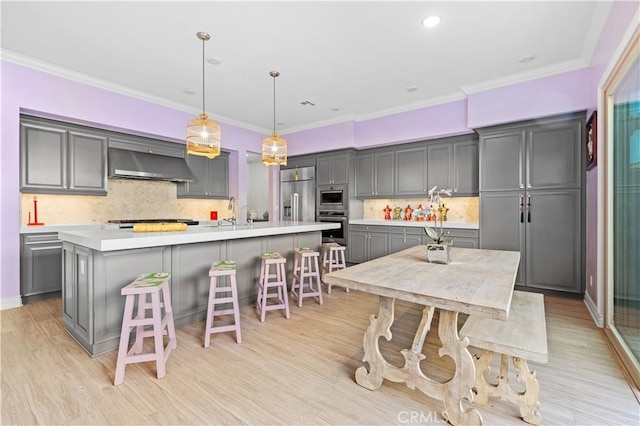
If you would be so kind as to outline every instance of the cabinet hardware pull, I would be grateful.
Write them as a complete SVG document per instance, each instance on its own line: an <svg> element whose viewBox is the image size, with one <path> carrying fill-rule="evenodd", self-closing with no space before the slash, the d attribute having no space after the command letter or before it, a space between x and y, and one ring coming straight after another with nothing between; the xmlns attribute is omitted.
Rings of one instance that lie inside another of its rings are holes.
<svg viewBox="0 0 640 426"><path fill-rule="evenodd" d="M524 223L524 195L522 194L520 194L520 201L519 205L520 217L520 223Z"/></svg>
<svg viewBox="0 0 640 426"><path fill-rule="evenodd" d="M530 223L531 221L531 208L532 210L531 202L531 198L532 198L531 194L528 194L527 213L527 222Z"/></svg>

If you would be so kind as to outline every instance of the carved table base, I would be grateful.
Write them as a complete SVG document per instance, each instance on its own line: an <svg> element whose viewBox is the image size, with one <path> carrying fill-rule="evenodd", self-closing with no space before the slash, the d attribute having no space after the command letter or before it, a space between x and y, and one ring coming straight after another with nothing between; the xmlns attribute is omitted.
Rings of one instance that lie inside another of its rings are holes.
<svg viewBox="0 0 640 426"><path fill-rule="evenodd" d="M540 388L537 380L535 371L529 369L525 359L516 357L511 357L517 374L517 380L523 382L525 386L525 390L521 392L514 391L509 384L508 375L508 363L510 356L505 354L501 354L501 359L500 372L498 377L497 384L488 383L485 379L484 372L489 372L491 363L493 358L493 351L483 349L480 356L476 361L476 381L474 386L477 392L475 403L480 406L484 406L488 401L489 397L498 397L507 401L518 404L523 420L534 425L540 425L541 421L539 397L540 397Z"/></svg>
<svg viewBox="0 0 640 426"><path fill-rule="evenodd" d="M356 382L367 389L376 390L381 386L383 378L394 382L404 382L411 389L417 388L426 395L444 402L443 417L453 425L482 425L482 417L476 409L463 409L462 404L463 397L472 402L474 397L472 390L475 378L475 368L473 358L467 349L468 339L458 337L457 322L458 313L445 310L440 311L438 334L442 344L438 354L442 357L446 355L452 358L456 367L453 378L443 384L424 375L418 363L426 357L421 352L427 333L430 328L435 308L431 306L424 307L422 318L415 335L411 349L405 349L401 351L405 359L405 365L401 368L389 364L381 354L378 343L379 336L383 336L390 341L392 337L390 328L394 320L394 298L380 296L379 311L377 317L371 314L370 323L363 338L364 354L363 361L369 363L369 372L364 365L356 369Z"/></svg>

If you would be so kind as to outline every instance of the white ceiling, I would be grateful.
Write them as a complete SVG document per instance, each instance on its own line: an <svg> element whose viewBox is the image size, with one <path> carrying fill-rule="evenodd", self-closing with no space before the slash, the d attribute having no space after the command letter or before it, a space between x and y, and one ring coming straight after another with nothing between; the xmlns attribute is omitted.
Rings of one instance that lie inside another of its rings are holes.
<svg viewBox="0 0 640 426"><path fill-rule="evenodd" d="M194 34L203 30L213 36L206 44L206 57L220 59L220 65L206 64L206 112L215 119L265 133L273 127L273 81L268 72L276 69L282 75L276 80L278 132L285 133L348 120L360 120L463 98L467 93L587 66L610 7L610 2L578 1L517 1L501 2L415 1L227 2L141 1L113 2L1 1L2 58L198 114L202 104L202 43ZM423 18L435 13L443 17L438 27L427 29L420 24ZM535 60L522 64L519 59L534 54ZM196 94L186 95L183 89L192 89ZM316 106L300 105L308 100Z"/></svg>

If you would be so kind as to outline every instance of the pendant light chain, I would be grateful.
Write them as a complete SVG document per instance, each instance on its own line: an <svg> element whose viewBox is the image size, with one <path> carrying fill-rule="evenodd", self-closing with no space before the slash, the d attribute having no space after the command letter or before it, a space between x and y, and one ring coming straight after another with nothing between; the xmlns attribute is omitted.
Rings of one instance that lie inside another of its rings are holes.
<svg viewBox="0 0 640 426"><path fill-rule="evenodd" d="M202 41L202 85L203 89L202 94L202 112L205 113L205 60L205 38L203 38Z"/></svg>
<svg viewBox="0 0 640 426"><path fill-rule="evenodd" d="M276 77L278 77L274 75L273 78L273 128L274 134L276 131Z"/></svg>

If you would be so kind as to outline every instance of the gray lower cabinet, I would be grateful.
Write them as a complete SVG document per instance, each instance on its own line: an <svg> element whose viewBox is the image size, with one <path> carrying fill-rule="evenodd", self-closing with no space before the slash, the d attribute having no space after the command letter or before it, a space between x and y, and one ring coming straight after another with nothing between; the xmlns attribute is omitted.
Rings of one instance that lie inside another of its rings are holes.
<svg viewBox="0 0 640 426"><path fill-rule="evenodd" d="M201 198L224 199L229 197L229 154L224 152L214 159L209 159L205 157L199 156L188 155L186 160L195 178L193 182L182 183L178 184L177 191L178 198Z"/></svg>
<svg viewBox="0 0 640 426"><path fill-rule="evenodd" d="M514 191L486 192L480 195L480 248L519 251L522 255L516 283L520 286L576 293L582 292L582 252L581 189L561 189L524 192ZM519 211L521 203L524 203L523 212ZM530 213L527 205L530 200Z"/></svg>
<svg viewBox="0 0 640 426"><path fill-rule="evenodd" d="M379 226L351 225L349 230L348 261L352 263L361 263L384 256L389 254L389 237L387 227Z"/></svg>
<svg viewBox="0 0 640 426"><path fill-rule="evenodd" d="M58 238L57 232L52 233L26 234L21 235L21 247L20 266L21 270L20 283L22 302L27 303L58 295L62 289L62 243Z"/></svg>
<svg viewBox="0 0 640 426"><path fill-rule="evenodd" d="M125 300L121 293L121 289L132 282L139 274L151 272L171 272L171 299L175 323L178 327L204 319L206 315L210 281L208 273L213 261L232 259L237 263L237 282L240 305L254 304L260 270L260 253L268 251L278 251L289 260L287 278L288 282L293 264L293 251L295 247L321 247L321 232L304 233L239 239L105 252L100 252L66 242L62 243L63 315L66 330L93 356L118 348Z"/></svg>
<svg viewBox="0 0 640 426"><path fill-rule="evenodd" d="M348 252L349 257L348 261L352 263L361 263L406 249L417 245L426 244L430 241L426 235L423 227L407 226L359 225L350 225ZM445 223L442 230L445 234L454 238L454 246L468 248L479 248L479 234L477 229L465 229L447 228Z"/></svg>
<svg viewBox="0 0 640 426"><path fill-rule="evenodd" d="M21 117L20 158L21 175L20 190L24 193L48 193L106 195L107 189L107 137L79 126L67 125L49 120Z"/></svg>
<svg viewBox="0 0 640 426"><path fill-rule="evenodd" d="M444 230L444 234L449 237L453 238L453 247L472 248L479 248L479 231L474 229L460 229L446 228L446 223L445 221Z"/></svg>
<svg viewBox="0 0 640 426"><path fill-rule="evenodd" d="M395 163L395 154L392 150L372 153L358 153L356 160L356 196L360 198L373 198L394 195Z"/></svg>
<svg viewBox="0 0 640 426"><path fill-rule="evenodd" d="M426 236L422 227L404 227L400 228L396 227L389 227L389 254L397 252L414 246L423 244L424 239Z"/></svg>

